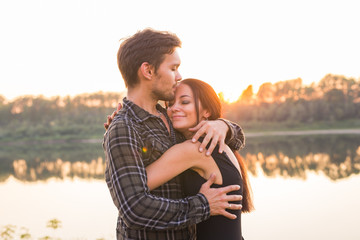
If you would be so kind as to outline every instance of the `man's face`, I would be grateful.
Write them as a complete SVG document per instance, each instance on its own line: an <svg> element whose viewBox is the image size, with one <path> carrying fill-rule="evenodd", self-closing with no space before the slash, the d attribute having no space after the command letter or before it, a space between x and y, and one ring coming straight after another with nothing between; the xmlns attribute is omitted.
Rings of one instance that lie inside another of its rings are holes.
<svg viewBox="0 0 360 240"><path fill-rule="evenodd" d="M160 65L154 77L152 92L154 96L157 100L169 101L174 99L175 94L175 90L177 83L182 78L178 70L181 62L180 57L176 50L171 54L166 54L164 60Z"/></svg>

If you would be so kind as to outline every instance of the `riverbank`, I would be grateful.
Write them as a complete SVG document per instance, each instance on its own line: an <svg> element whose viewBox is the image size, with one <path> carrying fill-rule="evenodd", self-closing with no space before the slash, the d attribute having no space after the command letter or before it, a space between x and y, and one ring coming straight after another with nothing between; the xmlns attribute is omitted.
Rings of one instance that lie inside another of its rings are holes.
<svg viewBox="0 0 360 240"><path fill-rule="evenodd" d="M328 135L349 134L360 134L360 129L322 129L318 130L305 130L285 131L276 131L256 132L252 132L246 133L246 131L245 130L246 137L253 137L274 136L291 136L312 135Z"/></svg>
<svg viewBox="0 0 360 240"><path fill-rule="evenodd" d="M268 131L250 131L244 130L247 138L265 137L272 136L299 136L322 135L356 135L360 134L360 128L353 128L351 129L325 129L303 130L290 130ZM93 137L89 138L84 137L84 138L79 137L75 139L67 138L62 139L58 137L51 139L50 138L42 139L7 141L2 140L0 145L7 146L25 145L48 144L52 144L75 143L82 143L101 144L103 140L102 135L97 138Z"/></svg>

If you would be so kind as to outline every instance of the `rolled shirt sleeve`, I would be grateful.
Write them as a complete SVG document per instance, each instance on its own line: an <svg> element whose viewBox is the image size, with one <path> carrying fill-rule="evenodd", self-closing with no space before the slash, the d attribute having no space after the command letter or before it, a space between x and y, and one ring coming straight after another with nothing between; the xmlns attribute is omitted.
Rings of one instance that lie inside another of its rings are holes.
<svg viewBox="0 0 360 240"><path fill-rule="evenodd" d="M221 118L219 119L223 121L228 125L229 129L229 130L225 140L225 143L233 150L239 150L245 147L245 135L243 129L237 124L228 120Z"/></svg>

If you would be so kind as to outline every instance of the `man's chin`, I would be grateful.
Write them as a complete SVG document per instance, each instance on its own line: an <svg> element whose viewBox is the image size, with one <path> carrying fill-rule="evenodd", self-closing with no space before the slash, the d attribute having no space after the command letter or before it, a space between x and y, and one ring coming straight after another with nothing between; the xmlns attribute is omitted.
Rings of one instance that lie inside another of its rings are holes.
<svg viewBox="0 0 360 240"><path fill-rule="evenodd" d="M170 101L174 100L175 96L174 94L171 95L163 96L158 100L166 101Z"/></svg>

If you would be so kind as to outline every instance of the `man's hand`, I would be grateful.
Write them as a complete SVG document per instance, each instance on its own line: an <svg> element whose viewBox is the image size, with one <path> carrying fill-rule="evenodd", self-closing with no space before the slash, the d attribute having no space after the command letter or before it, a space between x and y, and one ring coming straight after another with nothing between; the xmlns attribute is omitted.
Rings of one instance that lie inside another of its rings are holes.
<svg viewBox="0 0 360 240"><path fill-rule="evenodd" d="M208 121L202 120L198 125L193 128L188 129L193 132L196 132L193 138L192 139L193 142L195 142L204 134L205 134L205 138L200 146L199 151L202 152L210 141L211 141L211 143L206 153L207 156L210 156L217 144L219 144L219 153L222 153L225 147L225 140L227 133L229 129L228 125L223 121L221 120L214 120Z"/></svg>
<svg viewBox="0 0 360 240"><path fill-rule="evenodd" d="M114 118L115 116L119 111L122 107L121 103L118 103L117 109L110 115L107 116L107 121L108 122L104 123L104 127L106 131L109 127L109 126Z"/></svg>
<svg viewBox="0 0 360 240"><path fill-rule="evenodd" d="M227 195L227 193L240 189L240 185L232 185L221 188L209 188L215 181L215 174L212 174L206 183L202 185L199 192L203 194L207 199L209 203L210 209L210 216L217 215L222 215L230 219L236 219L236 215L230 213L226 211L226 209L239 210L242 208L242 204L233 204L228 202L236 201L240 201L243 197L240 195Z"/></svg>

